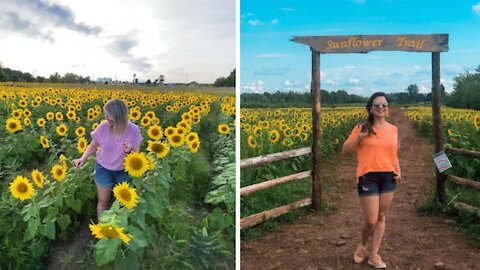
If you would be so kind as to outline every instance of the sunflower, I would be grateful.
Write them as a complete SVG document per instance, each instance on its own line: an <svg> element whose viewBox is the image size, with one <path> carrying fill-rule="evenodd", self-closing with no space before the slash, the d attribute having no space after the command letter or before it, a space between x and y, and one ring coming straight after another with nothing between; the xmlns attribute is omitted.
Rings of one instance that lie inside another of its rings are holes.
<svg viewBox="0 0 480 270"><path fill-rule="evenodd" d="M185 137L183 135L175 134L171 136L169 136L167 137L169 142L171 146L175 147L179 147L183 145L185 141Z"/></svg>
<svg viewBox="0 0 480 270"><path fill-rule="evenodd" d="M148 170L154 170L155 166L155 161L152 156L148 155L146 155L146 156L148 163Z"/></svg>
<svg viewBox="0 0 480 270"><path fill-rule="evenodd" d="M58 121L62 121L63 119L63 114L61 112L57 112L55 115L55 119Z"/></svg>
<svg viewBox="0 0 480 270"><path fill-rule="evenodd" d="M135 152L132 153L127 155L124 162L125 168L129 175L133 177L141 177L148 169L148 161L146 158L144 153L140 152L137 153Z"/></svg>
<svg viewBox="0 0 480 270"><path fill-rule="evenodd" d="M13 182L11 182L9 187L12 195L15 198L22 200L22 201L28 199L32 198L35 194L35 191L32 184L31 183L28 179L22 176L17 176Z"/></svg>
<svg viewBox="0 0 480 270"><path fill-rule="evenodd" d="M56 181L60 182L64 180L67 174L65 166L64 166L60 164L56 164L52 167L51 172L51 173L53 177Z"/></svg>
<svg viewBox="0 0 480 270"><path fill-rule="evenodd" d="M197 133L195 132L191 132L187 134L186 137L187 143L190 143L194 141L198 141L199 139L199 137Z"/></svg>
<svg viewBox="0 0 480 270"><path fill-rule="evenodd" d="M185 122L183 120L179 122L178 122L176 126L177 128L181 128L185 130L186 134L187 133L191 131L191 125L189 123Z"/></svg>
<svg viewBox="0 0 480 270"><path fill-rule="evenodd" d="M118 183L113 189L113 192L116 199L127 208L131 209L137 206L138 200L138 196L136 191L135 188L130 188L126 181L122 183Z"/></svg>
<svg viewBox="0 0 480 270"><path fill-rule="evenodd" d="M110 238L117 238L121 239L124 243L128 245L129 241L132 239L132 235L123 233L124 228L111 224L106 224L100 223L98 224L90 224L89 227L91 231L92 235L94 235L97 239Z"/></svg>
<svg viewBox="0 0 480 270"><path fill-rule="evenodd" d="M148 126L150 123L150 118L149 118L145 116L143 117L142 117L141 121L141 125L144 127Z"/></svg>
<svg viewBox="0 0 480 270"><path fill-rule="evenodd" d="M251 149L255 149L257 146L255 139L250 134L248 137L248 144Z"/></svg>
<svg viewBox="0 0 480 270"><path fill-rule="evenodd" d="M169 145L165 143L149 141L147 149L149 151L156 153L157 158L164 158L169 153L170 149Z"/></svg>
<svg viewBox="0 0 480 270"><path fill-rule="evenodd" d="M50 147L48 138L44 136L41 135L40 138L40 142L43 148L48 148Z"/></svg>
<svg viewBox="0 0 480 270"><path fill-rule="evenodd" d="M179 135L184 136L187 132L187 130L180 126L181 127L177 127L175 130L175 133L173 133Z"/></svg>
<svg viewBox="0 0 480 270"><path fill-rule="evenodd" d="M83 137L85 134L85 128L82 126L78 126L80 127L76 128L75 132L78 137Z"/></svg>
<svg viewBox="0 0 480 270"><path fill-rule="evenodd" d="M95 131L99 124L100 123L94 123L92 126L92 131Z"/></svg>
<svg viewBox="0 0 480 270"><path fill-rule="evenodd" d="M50 121L54 119L55 117L54 113L52 112L47 112L46 117L46 119Z"/></svg>
<svg viewBox="0 0 480 270"><path fill-rule="evenodd" d="M62 124L56 127L56 133L60 136L65 136L68 130L67 126L64 124Z"/></svg>
<svg viewBox="0 0 480 270"><path fill-rule="evenodd" d="M218 129L217 127L219 133L222 134L229 134L230 132L230 127L228 125L224 124L222 124L218 125Z"/></svg>
<svg viewBox="0 0 480 270"><path fill-rule="evenodd" d="M15 133L18 131L22 130L22 126L20 120L15 118L14 118L11 117L6 120L6 129L11 133Z"/></svg>
<svg viewBox="0 0 480 270"><path fill-rule="evenodd" d="M44 175L39 170L35 169L36 170L33 170L31 174L33 181L36 185L37 187L42 188L44 184Z"/></svg>
<svg viewBox="0 0 480 270"><path fill-rule="evenodd" d="M20 109L17 109L13 111L11 115L13 115L11 116L17 119L20 119L23 113L24 112Z"/></svg>
<svg viewBox="0 0 480 270"><path fill-rule="evenodd" d="M166 128L165 131L165 135L168 136L172 136L175 132L175 128L170 126Z"/></svg>
<svg viewBox="0 0 480 270"><path fill-rule="evenodd" d="M31 125L31 121L30 118L24 118L24 122L25 126L30 126Z"/></svg>
<svg viewBox="0 0 480 270"><path fill-rule="evenodd" d="M472 121L474 125L477 130L480 129L480 114L476 114L472 120Z"/></svg>
<svg viewBox="0 0 480 270"><path fill-rule="evenodd" d="M151 138L153 140L160 140L163 136L163 132L161 127L157 125L154 125L150 126L147 133L148 133L149 138Z"/></svg>
<svg viewBox="0 0 480 270"><path fill-rule="evenodd" d="M269 131L269 137L268 135L269 140L271 143L275 143L280 139L280 135L279 131L278 131L274 129L274 130Z"/></svg>
<svg viewBox="0 0 480 270"><path fill-rule="evenodd" d="M43 118L39 118L38 120L37 118L37 122L36 120L38 126L41 127L45 126L46 122L47 121Z"/></svg>
<svg viewBox="0 0 480 270"><path fill-rule="evenodd" d="M79 152L80 153L84 153L87 148L87 142L85 138L84 137L80 137L77 143L77 149Z"/></svg>
<svg viewBox="0 0 480 270"><path fill-rule="evenodd" d="M141 116L141 112L137 110L131 110L129 114L129 119L132 121L137 121Z"/></svg>
<svg viewBox="0 0 480 270"><path fill-rule="evenodd" d="M199 150L200 146L200 142L201 141L198 140L194 141L188 144L189 149L192 153L196 153Z"/></svg>

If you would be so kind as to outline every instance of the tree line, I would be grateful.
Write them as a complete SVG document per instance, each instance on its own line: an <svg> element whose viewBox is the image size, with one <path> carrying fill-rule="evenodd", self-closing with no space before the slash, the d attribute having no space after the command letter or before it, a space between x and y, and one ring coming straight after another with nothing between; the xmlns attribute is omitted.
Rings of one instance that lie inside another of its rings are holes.
<svg viewBox="0 0 480 270"><path fill-rule="evenodd" d="M63 76L56 72L48 77L38 76L34 76L30 73L11 69L0 66L0 82L26 82L49 83L57 83L61 82L66 83L91 83L90 77L83 77L79 75L72 73L67 73Z"/></svg>
<svg viewBox="0 0 480 270"><path fill-rule="evenodd" d="M467 72L459 75L454 78L453 92L447 93L443 84L440 85L441 103L453 108L463 108L480 110L480 64L474 73ZM264 92L263 94L253 93L243 93L240 97L241 108L260 108L271 107L275 108L284 107L312 107L311 92L298 93L294 92L282 92L278 91L274 93ZM430 105L432 100L432 93L420 93L418 85L414 84L410 84L403 92L387 93L392 103L396 105L413 105L417 104L424 105ZM321 89L321 103L325 106L332 106L354 104L360 104L364 105L367 101L368 97L350 94L344 90L339 90L330 92Z"/></svg>

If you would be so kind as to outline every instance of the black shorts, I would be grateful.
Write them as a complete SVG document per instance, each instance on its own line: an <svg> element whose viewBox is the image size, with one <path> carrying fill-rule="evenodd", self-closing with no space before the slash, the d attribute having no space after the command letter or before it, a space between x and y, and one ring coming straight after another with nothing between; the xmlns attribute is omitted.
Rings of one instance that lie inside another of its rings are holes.
<svg viewBox="0 0 480 270"><path fill-rule="evenodd" d="M394 172L371 172L359 177L358 183L357 187L359 196L371 196L380 195L381 193L394 192L396 189L396 183L394 179Z"/></svg>

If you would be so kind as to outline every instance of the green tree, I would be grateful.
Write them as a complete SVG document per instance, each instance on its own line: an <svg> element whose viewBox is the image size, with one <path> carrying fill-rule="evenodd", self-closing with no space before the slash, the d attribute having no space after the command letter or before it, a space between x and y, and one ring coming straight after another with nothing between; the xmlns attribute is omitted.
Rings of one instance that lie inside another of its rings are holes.
<svg viewBox="0 0 480 270"><path fill-rule="evenodd" d="M227 78L223 77L221 77L215 80L214 85L216 87L220 87L224 86L229 87L234 87L235 85L235 77L236 69L234 69Z"/></svg>
<svg viewBox="0 0 480 270"><path fill-rule="evenodd" d="M474 73L467 72L460 75L454 78L454 90L449 97L446 103L449 106L457 108L466 108L480 110L480 64Z"/></svg>
<svg viewBox="0 0 480 270"><path fill-rule="evenodd" d="M417 97L419 93L419 90L417 85L415 84L410 84L407 88L406 90L408 94L409 98L409 102L415 102L417 101Z"/></svg>
<svg viewBox="0 0 480 270"><path fill-rule="evenodd" d="M55 74L50 75L49 80L50 78L50 82L55 83L59 83L61 80L62 79L60 74L57 72L53 73Z"/></svg>

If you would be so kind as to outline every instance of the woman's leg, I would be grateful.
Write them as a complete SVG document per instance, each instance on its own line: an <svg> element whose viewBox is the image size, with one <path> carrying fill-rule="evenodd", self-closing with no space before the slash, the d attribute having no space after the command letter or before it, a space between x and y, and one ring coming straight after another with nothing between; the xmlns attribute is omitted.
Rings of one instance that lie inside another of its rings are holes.
<svg viewBox="0 0 480 270"><path fill-rule="evenodd" d="M378 219L379 211L379 195L372 195L370 196L361 196L360 198L364 216L364 220L361 233L361 245L365 247L367 243L370 236L374 230Z"/></svg>
<svg viewBox="0 0 480 270"><path fill-rule="evenodd" d="M377 256L385 230L385 221L387 212L391 204L394 194L392 191L387 193L381 193L379 198L378 215L375 227L373 232L372 239L372 247L370 251L370 258L374 258Z"/></svg>
<svg viewBox="0 0 480 270"><path fill-rule="evenodd" d="M98 198L97 209L97 217L99 218L101 213L109 207L109 203L111 194L112 187L108 187L99 186L97 185Z"/></svg>

